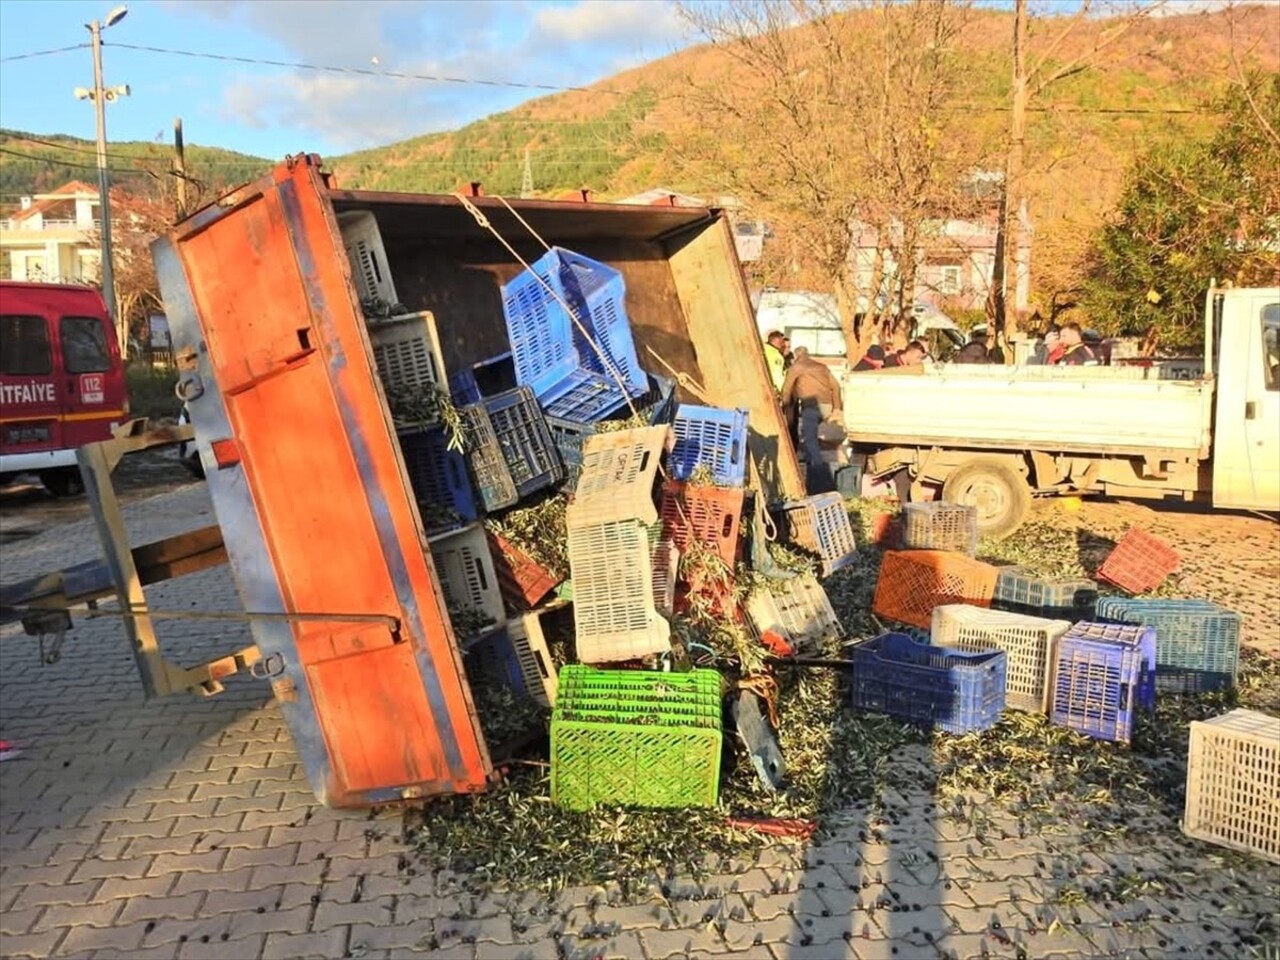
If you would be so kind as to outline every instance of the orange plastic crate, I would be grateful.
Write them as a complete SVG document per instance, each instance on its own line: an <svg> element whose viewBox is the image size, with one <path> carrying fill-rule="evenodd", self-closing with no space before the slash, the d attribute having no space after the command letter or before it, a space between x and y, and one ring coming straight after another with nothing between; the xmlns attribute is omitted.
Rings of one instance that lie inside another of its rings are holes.
<svg viewBox="0 0 1280 960"><path fill-rule="evenodd" d="M500 535L487 531L495 570L503 598L510 609L519 610L530 610L563 580L545 569Z"/></svg>
<svg viewBox="0 0 1280 960"><path fill-rule="evenodd" d="M1181 559L1178 553L1163 541L1137 528L1131 528L1119 542L1097 572L1097 576L1133 594L1143 593L1156 588L1173 572L1180 566Z"/></svg>
<svg viewBox="0 0 1280 960"><path fill-rule="evenodd" d="M731 567L736 563L740 542L739 531L746 490L742 488L730 488L688 484L680 481L669 480L663 483L661 502L662 540L672 542L682 554L687 552L690 542L701 542L713 550Z"/></svg>
<svg viewBox="0 0 1280 960"><path fill-rule="evenodd" d="M962 554L944 551L914 550L910 551L889 551L884 553L872 610L878 615L926 630L930 629L933 609L937 606L961 603L988 608L994 594L998 573L997 567L970 558Z"/></svg>

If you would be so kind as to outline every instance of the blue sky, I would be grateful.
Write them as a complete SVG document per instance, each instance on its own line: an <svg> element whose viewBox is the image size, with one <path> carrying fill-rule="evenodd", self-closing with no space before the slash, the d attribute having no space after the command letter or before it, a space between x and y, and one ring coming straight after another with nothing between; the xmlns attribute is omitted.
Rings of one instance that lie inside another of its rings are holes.
<svg viewBox="0 0 1280 960"><path fill-rule="evenodd" d="M170 140L173 118L182 116L188 142L222 146L271 158L303 151L332 155L460 125L538 95L532 90L314 72L168 55L113 47L113 42L235 56L478 79L497 79L560 85L585 85L684 45L682 23L665 0L273 0L129 0L127 17L104 32L104 80L108 85L129 84L132 96L107 105L107 130L111 140ZM62 133L94 138L94 108L73 96L74 87L92 85L92 62L89 48L0 64L0 126L36 133ZM0 0L0 58L88 42L85 23L108 14L112 0Z"/></svg>

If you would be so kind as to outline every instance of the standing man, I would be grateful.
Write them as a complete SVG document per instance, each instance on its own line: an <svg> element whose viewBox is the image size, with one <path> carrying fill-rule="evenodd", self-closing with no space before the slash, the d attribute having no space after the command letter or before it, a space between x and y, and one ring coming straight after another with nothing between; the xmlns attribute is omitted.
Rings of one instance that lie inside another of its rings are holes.
<svg viewBox="0 0 1280 960"><path fill-rule="evenodd" d="M1063 325L1060 331L1059 340L1061 351L1056 358L1049 361L1058 365L1079 365L1096 364L1096 356L1093 350L1083 342L1081 328L1078 323L1070 322Z"/></svg>
<svg viewBox="0 0 1280 960"><path fill-rule="evenodd" d="M786 357L788 350L788 340L782 332L777 330L772 330L767 334L763 350L770 378L776 392L781 393L786 375Z"/></svg>
<svg viewBox="0 0 1280 960"><path fill-rule="evenodd" d="M829 368L809 357L807 347L796 347L792 364L786 375L781 394L784 412L794 405L799 407L799 430L801 449L806 466L806 487L809 494L828 492L835 489L831 472L823 460L818 435L818 427L824 420L843 421L842 397L839 384Z"/></svg>

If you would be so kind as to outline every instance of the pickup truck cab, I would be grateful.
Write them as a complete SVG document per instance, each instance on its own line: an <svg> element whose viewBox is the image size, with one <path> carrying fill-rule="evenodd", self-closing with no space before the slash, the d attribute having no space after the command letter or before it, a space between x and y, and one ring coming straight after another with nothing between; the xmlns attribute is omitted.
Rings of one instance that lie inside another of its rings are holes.
<svg viewBox="0 0 1280 960"><path fill-rule="evenodd" d="M129 415L123 362L103 299L96 289L85 286L40 284L0 281L0 485L11 481L20 474L35 474L54 496L74 496L83 491L75 450L86 443L110 439L112 429Z"/></svg>

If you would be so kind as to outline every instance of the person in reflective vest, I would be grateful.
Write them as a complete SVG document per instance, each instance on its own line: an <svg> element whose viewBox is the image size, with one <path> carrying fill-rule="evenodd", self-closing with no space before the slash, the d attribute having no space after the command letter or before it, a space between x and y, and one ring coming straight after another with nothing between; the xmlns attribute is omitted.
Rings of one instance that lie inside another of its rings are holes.
<svg viewBox="0 0 1280 960"><path fill-rule="evenodd" d="M763 348L770 379L776 392L781 393L786 375L786 364L788 348L788 341L786 337L781 331L773 330L768 333Z"/></svg>

